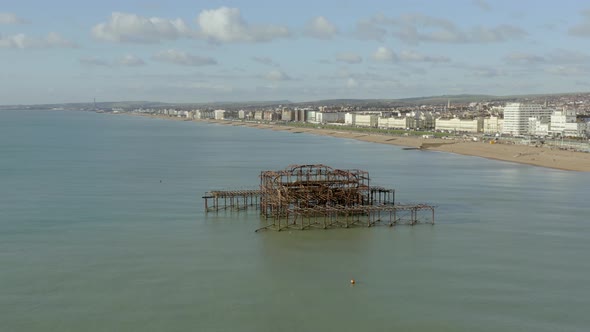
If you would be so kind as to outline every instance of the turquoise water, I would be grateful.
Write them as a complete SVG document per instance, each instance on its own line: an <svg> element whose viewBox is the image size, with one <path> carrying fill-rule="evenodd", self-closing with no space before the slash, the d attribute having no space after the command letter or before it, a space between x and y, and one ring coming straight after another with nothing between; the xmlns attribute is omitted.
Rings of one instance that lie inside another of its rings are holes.
<svg viewBox="0 0 590 332"><path fill-rule="evenodd" d="M590 288L587 283L590 272L590 210L587 203L590 174L561 171L436 152L405 151L398 147L327 137L207 124L79 112L5 111L0 113L0 331L467 331L589 331ZM256 188L260 170L279 169L295 163L322 163L341 168L358 168L370 171L373 183L396 188L396 199L403 202L429 202L438 206L436 225L254 233L262 222L256 212L204 214L201 195L211 189Z"/></svg>

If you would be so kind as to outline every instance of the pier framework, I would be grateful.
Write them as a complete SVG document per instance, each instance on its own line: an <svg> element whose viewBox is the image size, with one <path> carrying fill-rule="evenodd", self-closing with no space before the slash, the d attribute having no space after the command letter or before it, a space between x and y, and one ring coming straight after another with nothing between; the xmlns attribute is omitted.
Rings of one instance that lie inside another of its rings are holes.
<svg viewBox="0 0 590 332"><path fill-rule="evenodd" d="M204 197L206 211L217 211L225 209L234 209L241 210L252 206L258 208L265 223L260 229L269 229L280 230L293 228L298 229L364 226L370 227L379 224L395 225L404 223L412 225L422 222L434 223L434 206L427 204L395 204L395 190L377 186L371 186L369 173L359 169L347 170L334 169L326 165L314 164L312 165L292 165L282 170L260 172L260 190L211 191Z"/></svg>

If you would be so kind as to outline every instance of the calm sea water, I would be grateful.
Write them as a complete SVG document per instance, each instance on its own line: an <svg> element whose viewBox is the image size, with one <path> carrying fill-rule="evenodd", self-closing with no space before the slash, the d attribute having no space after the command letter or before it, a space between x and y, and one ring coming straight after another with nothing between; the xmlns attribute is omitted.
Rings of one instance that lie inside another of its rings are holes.
<svg viewBox="0 0 590 332"><path fill-rule="evenodd" d="M547 331L588 331L590 327L590 258L590 209L588 205L590 174L555 170L435 152L405 151L398 147L326 137L206 124L78 112L5 111L0 114L0 331ZM436 225L254 233L261 223L257 212L204 214L201 195L210 189L256 188L260 170L279 169L295 163L322 163L341 168L360 168L370 171L373 183L396 188L398 202L428 202L438 205Z"/></svg>

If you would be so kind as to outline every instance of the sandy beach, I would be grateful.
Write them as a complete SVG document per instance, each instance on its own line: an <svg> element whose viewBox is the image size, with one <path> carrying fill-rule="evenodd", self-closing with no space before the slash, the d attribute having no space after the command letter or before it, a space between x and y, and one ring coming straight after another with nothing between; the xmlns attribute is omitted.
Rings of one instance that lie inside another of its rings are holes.
<svg viewBox="0 0 590 332"><path fill-rule="evenodd" d="M590 172L590 153L569 151L542 147L508 144L490 144L486 142L476 142L470 141L437 139L408 136L394 136L351 132L344 130L340 131L331 129L303 128L276 125L241 123L233 123L233 125L243 125L256 128L303 133L352 139L368 142L395 145L426 150L438 151L505 161L563 170ZM214 121L215 123L230 124L223 121Z"/></svg>
<svg viewBox="0 0 590 332"><path fill-rule="evenodd" d="M193 120L193 121L213 123L225 125L246 126L261 129L292 132L344 138L368 142L401 146L423 150L439 151L518 163L570 171L590 172L590 153L578 152L541 147L509 144L490 144L486 142L478 142L463 140L451 140L405 136L394 136L354 132L342 130L311 128L303 128L280 125L249 123L218 120ZM169 119L176 119L171 117L161 116L153 116L158 118Z"/></svg>

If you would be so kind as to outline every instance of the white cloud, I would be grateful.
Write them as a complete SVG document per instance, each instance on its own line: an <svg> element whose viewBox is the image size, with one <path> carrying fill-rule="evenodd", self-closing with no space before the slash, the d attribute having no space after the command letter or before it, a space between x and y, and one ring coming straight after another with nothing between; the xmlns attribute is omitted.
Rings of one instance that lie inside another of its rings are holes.
<svg viewBox="0 0 590 332"><path fill-rule="evenodd" d="M555 65L557 66L552 66L545 69L545 72L553 75L562 76L587 76L589 71L588 67L579 65Z"/></svg>
<svg viewBox="0 0 590 332"><path fill-rule="evenodd" d="M352 53L341 53L336 55L336 60L338 61L347 63L352 64L357 64L362 62L362 57L356 54Z"/></svg>
<svg viewBox="0 0 590 332"><path fill-rule="evenodd" d="M354 78L348 78L346 82L346 86L349 88L353 88L358 87L359 84L358 83Z"/></svg>
<svg viewBox="0 0 590 332"><path fill-rule="evenodd" d="M268 57L255 56L251 58L254 61L264 65L271 66L278 66L278 64Z"/></svg>
<svg viewBox="0 0 590 332"><path fill-rule="evenodd" d="M82 65L89 66L109 67L124 66L132 67L145 65L145 62L140 58L136 56L128 54L122 57L115 61L108 61L101 58L95 56L83 57L78 60Z"/></svg>
<svg viewBox="0 0 590 332"><path fill-rule="evenodd" d="M135 67L145 65L145 62L140 58L136 56L128 54L119 59L118 64L124 66Z"/></svg>
<svg viewBox="0 0 590 332"><path fill-rule="evenodd" d="M202 11L198 16L196 20L200 28L200 33L202 37L215 42L260 42L269 41L278 38L288 37L290 33L287 27L268 25L249 25L241 16L240 10L236 8L221 7L216 9Z"/></svg>
<svg viewBox="0 0 590 332"><path fill-rule="evenodd" d="M484 0L473 0L472 3L476 6L480 8L481 10L485 11L489 11L492 9L489 3L488 3Z"/></svg>
<svg viewBox="0 0 590 332"><path fill-rule="evenodd" d="M379 47L373 56L374 59L381 62L391 62L397 60L397 57L395 53L391 50L385 47Z"/></svg>
<svg viewBox="0 0 590 332"><path fill-rule="evenodd" d="M363 40L373 40L382 41L387 34L386 30L378 26L369 20L361 20L357 22L354 34L358 39Z"/></svg>
<svg viewBox="0 0 590 332"><path fill-rule="evenodd" d="M148 18L132 14L113 12L108 22L98 24L92 28L92 33L95 38L102 40L113 42L148 43L153 43L165 40L172 40L184 37L191 37L194 33L187 24L181 19L170 20L156 17Z"/></svg>
<svg viewBox="0 0 590 332"><path fill-rule="evenodd" d="M1 12L0 13L0 24L6 24L4 25L13 24L22 24L27 23L27 21L19 17L13 13Z"/></svg>
<svg viewBox="0 0 590 332"><path fill-rule="evenodd" d="M504 57L504 59L507 63L516 64L533 64L545 62L547 60L542 56L534 54L522 53L511 53Z"/></svg>
<svg viewBox="0 0 590 332"><path fill-rule="evenodd" d="M153 56L154 60L173 64L189 66L197 66L214 65L218 63L215 59L208 57L203 57L194 55L184 52L172 49L169 49L158 53Z"/></svg>
<svg viewBox="0 0 590 332"><path fill-rule="evenodd" d="M450 60L451 59L445 56L430 56L417 53L413 51L409 51L405 50L399 54L399 59L403 61L418 62L434 62L432 63L449 62Z"/></svg>
<svg viewBox="0 0 590 332"><path fill-rule="evenodd" d="M573 36L586 38L590 38L590 10L585 10L580 13L583 17L583 21L580 23L573 26L568 30L569 34Z"/></svg>
<svg viewBox="0 0 590 332"><path fill-rule="evenodd" d="M307 24L304 31L305 35L315 38L322 39L330 39L339 32L336 26L323 16L319 16L310 20Z"/></svg>
<svg viewBox="0 0 590 332"><path fill-rule="evenodd" d="M55 32L50 32L47 36L43 38L33 37L23 34L18 34L10 36L4 36L0 35L0 48L16 48L20 49L35 48L70 48L77 47L76 43L69 41L65 39Z"/></svg>
<svg viewBox="0 0 590 332"><path fill-rule="evenodd" d="M393 51L385 47L379 47L372 57L377 61L384 62L425 62L436 63L451 62L449 57L437 55L438 56L433 56L421 54L414 51L408 50L404 50L397 54Z"/></svg>
<svg viewBox="0 0 590 332"><path fill-rule="evenodd" d="M279 70L270 70L265 77L266 79L274 81L283 81L289 80L293 79L283 72Z"/></svg>
<svg viewBox="0 0 590 332"><path fill-rule="evenodd" d="M79 59L79 61L82 65L89 66L93 66L110 67L111 65L106 61L97 57L84 57Z"/></svg>
<svg viewBox="0 0 590 332"><path fill-rule="evenodd" d="M485 43L500 42L522 38L528 34L522 29L515 26L506 24L493 27L487 27L479 26L463 29L459 27L453 22L449 20L420 14L409 14L392 18L381 15L377 15L368 20L364 20L357 22L357 36L359 33L359 26L362 22L366 34L370 37L372 32L374 38L381 38L386 32L385 28L391 29L391 33L396 37L402 41L411 44L416 44L422 42L455 43Z"/></svg>

